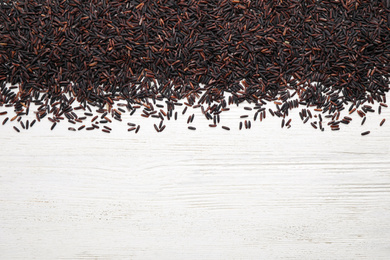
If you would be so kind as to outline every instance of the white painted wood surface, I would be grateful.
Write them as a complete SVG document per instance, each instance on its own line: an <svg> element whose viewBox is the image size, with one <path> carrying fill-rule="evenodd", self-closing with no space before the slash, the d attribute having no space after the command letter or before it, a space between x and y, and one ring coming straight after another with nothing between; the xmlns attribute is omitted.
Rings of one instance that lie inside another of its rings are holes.
<svg viewBox="0 0 390 260"><path fill-rule="evenodd" d="M187 131L185 122L188 116L183 116L176 122L171 120L163 133L155 133L152 120L146 121L137 117L128 120L143 122L140 134L128 133L125 126L118 125L110 135L99 132L68 132L66 124L61 123L52 132L48 123L39 124L29 131L18 134L8 124L0 129L1 154L0 159L0 259L390 259L390 123L386 122L383 127L379 127L380 120L390 115L389 110L384 109L382 115L372 114L362 128L356 115L351 124L338 132L332 132L328 129L322 133L313 129L309 124L304 125L294 116L292 129L280 129L280 121L270 118L262 122L254 122L251 130L238 131L239 116L247 112L240 108L223 114L221 124L231 126L232 132L210 128L198 113L195 118L197 131ZM363 137L359 134L365 130L372 130L371 134Z"/></svg>

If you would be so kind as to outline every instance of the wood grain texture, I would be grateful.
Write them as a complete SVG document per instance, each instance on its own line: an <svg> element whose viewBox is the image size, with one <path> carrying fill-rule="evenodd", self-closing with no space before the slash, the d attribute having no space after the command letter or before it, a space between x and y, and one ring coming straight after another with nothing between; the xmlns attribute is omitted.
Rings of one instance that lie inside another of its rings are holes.
<svg viewBox="0 0 390 260"><path fill-rule="evenodd" d="M178 122L170 121L164 133L155 133L152 122L141 119L128 119L144 123L139 134L128 133L123 126L109 135L104 133L66 132L66 124L59 124L54 132L49 131L50 125L43 123L27 132L16 133L9 124L0 129L1 154L0 159L0 259L7 259L390 259L390 123L378 128L381 119L390 115L387 109L380 116L372 114L362 128L358 119L339 132L332 132L328 129L323 133L316 131L308 124L304 125L293 114L293 128L280 130L280 121L270 118L260 123L255 121L251 130L238 131L238 116L245 113L241 108L224 113L221 124L232 127L232 131L208 128L206 121L196 114L196 131L187 131L184 116ZM359 135L365 130L371 130L371 134L364 137Z"/></svg>

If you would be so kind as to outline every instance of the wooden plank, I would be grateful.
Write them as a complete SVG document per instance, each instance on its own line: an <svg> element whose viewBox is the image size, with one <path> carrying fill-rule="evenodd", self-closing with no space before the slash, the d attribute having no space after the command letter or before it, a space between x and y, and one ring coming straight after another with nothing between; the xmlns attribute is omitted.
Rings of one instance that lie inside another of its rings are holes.
<svg viewBox="0 0 390 260"><path fill-rule="evenodd" d="M358 119L339 132L317 132L308 124L302 125L295 114L292 129L280 129L280 121L270 118L262 122L252 122L252 130L238 130L239 116L247 112L239 108L225 113L220 124L232 127L230 131L209 128L199 113L195 117L196 131L188 131L185 116L178 121L170 121L164 133L156 133L150 119L137 135L127 132L125 127L115 128L111 134L79 132L68 132L65 124L57 125L55 131L49 131L50 123L39 124L28 132L16 133L9 124L0 129L0 141L3 153L0 157L0 259L253 259L387 259L390 254L390 124L379 125L381 119L390 115L388 110L384 109L381 116L373 115L362 128ZM359 134L365 130L371 130L371 134L363 137Z"/></svg>

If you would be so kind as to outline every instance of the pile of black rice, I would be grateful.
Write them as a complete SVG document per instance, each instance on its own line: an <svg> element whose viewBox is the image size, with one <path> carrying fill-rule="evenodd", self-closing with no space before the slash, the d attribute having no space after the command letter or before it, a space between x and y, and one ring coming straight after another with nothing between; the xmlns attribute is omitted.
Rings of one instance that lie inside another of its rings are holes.
<svg viewBox="0 0 390 260"><path fill-rule="evenodd" d="M154 128L159 132L165 129L164 120L177 116L176 107L181 106L199 108L214 128L218 125L221 112L228 110L230 105L238 105L244 102L249 110L256 110L254 120L265 118L267 113L281 118L283 126L291 127L287 117L290 110L303 106L300 116L305 123L313 117L310 110L319 114L311 126L324 130L323 117L329 118L328 126L333 130L339 130L340 123L348 124L353 118L346 116L340 119L340 112L347 108L349 115L355 112L365 121L367 113L374 112L374 104L386 108L386 94L389 90L390 58L390 0L379 1L367 0L131 0L23 0L17 1L2 1L0 5L0 106L14 107L15 117L3 119L3 125L9 120L19 122L22 128L27 129L46 116L53 123L52 129L60 122L67 121L73 125L69 131L98 129L104 123L103 131L109 133L112 129L107 126L113 119L120 121L124 112L133 115L137 109L142 110L142 116L160 118L162 122ZM37 107L34 121L22 121L23 116L28 116L31 104ZM129 123L129 130L138 132L139 126ZM275 109L265 109L266 103L275 103ZM245 121L245 127L250 129L250 121ZM84 112L83 116L77 115L76 110ZM91 126L85 127L87 121L91 121ZM187 120L192 123L193 115ZM0 112L3 117L8 112Z"/></svg>

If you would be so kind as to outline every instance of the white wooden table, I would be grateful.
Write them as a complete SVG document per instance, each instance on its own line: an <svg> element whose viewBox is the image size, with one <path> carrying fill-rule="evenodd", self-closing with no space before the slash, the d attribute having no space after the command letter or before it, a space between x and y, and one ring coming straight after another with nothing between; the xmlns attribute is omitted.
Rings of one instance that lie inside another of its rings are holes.
<svg viewBox="0 0 390 260"><path fill-rule="evenodd" d="M118 125L110 135L100 132L67 132L67 124L61 123L51 132L49 123L38 124L28 131L16 133L9 124L0 128L0 259L371 259L390 259L390 121L379 128L379 121L386 116L390 120L390 109L384 109L381 115L371 114L363 128L356 114L350 125L337 132L314 130L307 122L304 126L294 114L291 129L280 129L280 120L268 118L262 122L252 122L252 129L238 131L239 116L246 113L241 107L222 114L221 125L231 126L232 130L210 129L198 110L194 121L197 131L187 131L186 121L188 113L176 122L171 120L163 133L156 133L153 127L154 121L136 117L124 120L143 124L138 135L127 132L126 126ZM359 134L365 130L372 130L370 135L363 137Z"/></svg>

